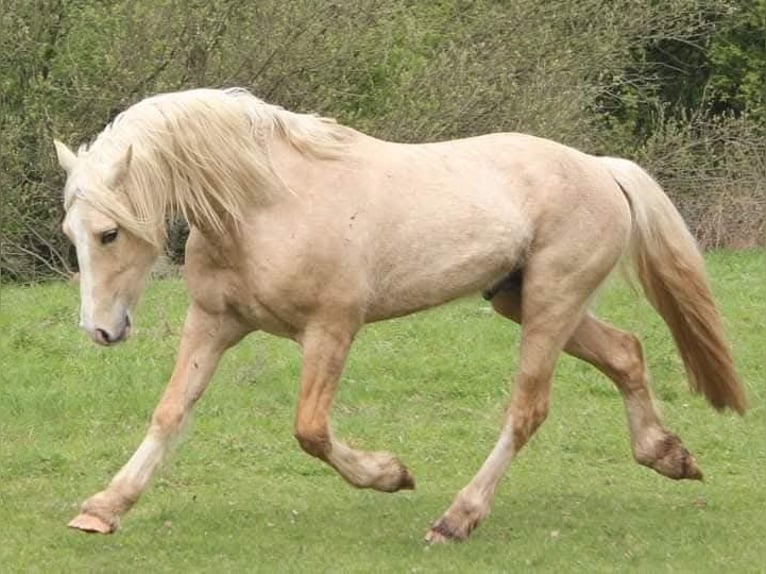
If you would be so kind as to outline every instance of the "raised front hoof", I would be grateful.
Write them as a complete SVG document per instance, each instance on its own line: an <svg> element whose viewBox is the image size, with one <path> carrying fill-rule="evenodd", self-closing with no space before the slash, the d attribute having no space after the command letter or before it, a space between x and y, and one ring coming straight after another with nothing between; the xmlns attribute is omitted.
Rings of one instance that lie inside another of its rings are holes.
<svg viewBox="0 0 766 574"><path fill-rule="evenodd" d="M467 539L472 531L478 523L478 521L471 523L465 523L462 525L451 524L449 518L445 516L436 521L426 535L424 540L429 544L443 544L461 542Z"/></svg>
<svg viewBox="0 0 766 574"><path fill-rule="evenodd" d="M653 456L649 458L639 458L639 462L651 468L662 475L675 480L689 479L694 480L703 480L703 474L694 457L684 446L678 436L668 433L654 448Z"/></svg>
<svg viewBox="0 0 766 574"><path fill-rule="evenodd" d="M414 478L410 472L407 468L402 466L400 472L399 481L396 490L415 490L415 482Z"/></svg>
<svg viewBox="0 0 766 574"><path fill-rule="evenodd" d="M81 513L68 523L67 527L88 533L111 534L117 529L117 524L111 524L96 516L89 514Z"/></svg>

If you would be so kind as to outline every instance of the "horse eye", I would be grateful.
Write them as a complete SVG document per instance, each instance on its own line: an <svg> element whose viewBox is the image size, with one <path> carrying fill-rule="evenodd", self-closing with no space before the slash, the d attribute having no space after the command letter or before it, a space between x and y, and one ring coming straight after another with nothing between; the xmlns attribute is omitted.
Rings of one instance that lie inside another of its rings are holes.
<svg viewBox="0 0 766 574"><path fill-rule="evenodd" d="M118 229L113 229L105 231L101 234L100 241L104 245L111 243L117 239L118 233Z"/></svg>

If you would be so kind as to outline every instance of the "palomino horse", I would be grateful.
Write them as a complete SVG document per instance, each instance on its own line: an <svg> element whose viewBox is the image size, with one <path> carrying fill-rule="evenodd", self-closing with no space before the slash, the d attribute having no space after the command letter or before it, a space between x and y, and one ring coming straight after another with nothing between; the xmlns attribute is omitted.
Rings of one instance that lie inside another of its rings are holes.
<svg viewBox="0 0 766 574"><path fill-rule="evenodd" d="M133 310L153 263L164 244L167 217L180 213L190 224L185 275L191 299L174 371L139 448L103 491L86 500L70 527L109 534L142 494L205 389L223 352L256 329L296 340L303 351L295 435L302 449L330 465L351 485L388 492L415 487L410 471L392 454L359 450L342 443L331 430L328 414L353 338L364 324L419 311L482 290L497 312L521 324L520 362L499 439L480 470L426 535L431 543L465 539L490 510L491 498L507 466L547 416L554 362L563 350L592 364L614 381L623 398L635 460L673 479L700 479L701 471L678 437L664 428L652 401L638 338L600 321L587 311L590 298L625 253L630 251L643 289L672 332L693 390L703 393L715 408L745 412L745 401L705 275L702 258L681 217L658 185L638 166L626 160L594 157L550 141L520 134L498 134L417 146L381 141L324 118L293 113L261 101L244 90L201 90L158 95L132 106L77 155L56 141L59 162L67 173L64 230L77 247L81 287L81 325L97 344L112 345L128 338Z"/></svg>

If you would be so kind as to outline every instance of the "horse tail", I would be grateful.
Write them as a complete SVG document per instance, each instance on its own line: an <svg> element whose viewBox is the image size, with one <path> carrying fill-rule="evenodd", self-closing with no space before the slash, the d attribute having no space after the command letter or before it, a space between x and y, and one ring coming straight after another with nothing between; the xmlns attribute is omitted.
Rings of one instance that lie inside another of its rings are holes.
<svg viewBox="0 0 766 574"><path fill-rule="evenodd" d="M629 201L633 217L632 258L639 280L648 299L664 320L672 334L693 391L703 394L711 405L719 411L728 407L743 415L747 407L744 389L735 370L732 355L724 336L722 320L713 298L704 267L704 261L695 241L677 210L658 184L642 168L628 160L613 158L600 158Z"/></svg>

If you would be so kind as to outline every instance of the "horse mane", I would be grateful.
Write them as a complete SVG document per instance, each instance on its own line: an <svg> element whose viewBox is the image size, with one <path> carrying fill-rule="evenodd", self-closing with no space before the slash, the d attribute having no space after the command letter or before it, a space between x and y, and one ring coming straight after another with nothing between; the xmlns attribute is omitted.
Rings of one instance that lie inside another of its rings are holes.
<svg viewBox="0 0 766 574"><path fill-rule="evenodd" d="M275 138L280 138L304 155L322 159L334 158L341 154L355 132L329 118L291 112L258 99L245 89L234 88L225 90L201 89L162 94L145 99L124 111L89 145L81 147L78 152L79 164L96 177L89 177L86 189L78 188L76 194L141 238L160 248L166 239L166 222L170 216L181 215L196 226L223 232L227 221L241 222L245 204L268 204L279 195L291 192L275 172L270 160L270 146ZM108 170L123 157L128 157L129 167L119 181L107 186ZM67 197L64 202L71 203L74 197Z"/></svg>

